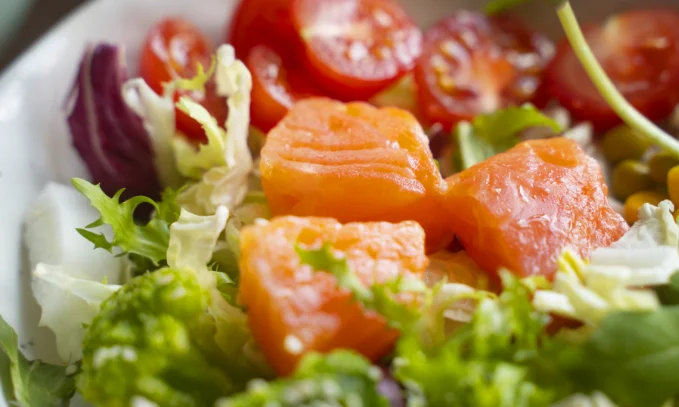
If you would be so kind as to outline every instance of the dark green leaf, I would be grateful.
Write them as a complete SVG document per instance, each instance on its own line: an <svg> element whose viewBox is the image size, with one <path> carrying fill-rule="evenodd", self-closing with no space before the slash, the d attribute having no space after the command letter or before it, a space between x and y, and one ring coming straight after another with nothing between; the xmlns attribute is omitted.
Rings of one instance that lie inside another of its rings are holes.
<svg viewBox="0 0 679 407"><path fill-rule="evenodd" d="M67 367L47 364L37 361L28 361L20 351L18 345L18 338L15 332L1 316L0 319L0 372L5 399L9 402L17 402L24 407L65 407L75 391L75 381L73 377L66 374Z"/></svg>
<svg viewBox="0 0 679 407"><path fill-rule="evenodd" d="M655 290L662 304L667 305L679 305L679 272L672 275L669 283L665 285L655 287Z"/></svg>
<svg viewBox="0 0 679 407"><path fill-rule="evenodd" d="M669 306L650 312L620 312L610 314L604 318L599 328L594 332L582 351L581 367L574 369L574 375L589 386L603 391L617 404L629 407L657 407L679 394L679 306Z"/></svg>
<svg viewBox="0 0 679 407"><path fill-rule="evenodd" d="M520 142L518 133L527 128L541 126L546 126L557 132L561 131L560 126L553 120L546 116L530 105L525 105L521 107L512 107L489 114L477 116L473 123L463 122L459 123L455 131L456 138L459 150L461 169L466 169L495 155L511 149Z"/></svg>

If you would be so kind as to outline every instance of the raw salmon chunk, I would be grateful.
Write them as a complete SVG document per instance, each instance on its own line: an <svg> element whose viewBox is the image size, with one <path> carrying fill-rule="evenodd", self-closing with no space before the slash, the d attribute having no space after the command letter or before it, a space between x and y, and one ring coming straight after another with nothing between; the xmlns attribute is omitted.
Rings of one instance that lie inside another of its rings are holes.
<svg viewBox="0 0 679 407"><path fill-rule="evenodd" d="M293 371L302 355L310 350L324 352L339 348L352 349L373 360L387 354L397 337L397 332L389 327L381 316L364 310L353 299L348 291L338 288L336 279L332 274L313 271L309 265L301 265L295 245L317 248L328 242L337 255L346 257L351 268L366 285L389 280L408 273L422 276L428 264L424 249L424 231L416 222L410 221L394 224L384 222L339 224L335 219L321 218L278 217L267 223L246 227L241 231L240 280L240 302L246 307L249 321L255 340L270 363L279 374L287 374Z"/></svg>
<svg viewBox="0 0 679 407"><path fill-rule="evenodd" d="M395 108L376 108L365 103L353 103L345 104L327 99L316 98L298 102L277 126L269 132L261 157L260 166L264 191L274 215L320 216L334 218L342 222L365 221L383 221L396 222L411 220L419 222L426 231L428 249L433 250L444 246L452 236L441 221L443 209L442 199L446 186L438 170L428 145L428 139L416 119L408 112Z"/></svg>
<svg viewBox="0 0 679 407"><path fill-rule="evenodd" d="M500 267L506 267L521 276L542 275L551 277L555 271L557 257L564 247L569 246L585 257L594 248L608 245L622 236L628 227L623 218L610 207L607 196L607 190L599 164L579 148L574 141L563 138L528 141L448 178L449 189L446 196L446 206L449 212L448 221L470 256L484 269L494 275Z"/></svg>

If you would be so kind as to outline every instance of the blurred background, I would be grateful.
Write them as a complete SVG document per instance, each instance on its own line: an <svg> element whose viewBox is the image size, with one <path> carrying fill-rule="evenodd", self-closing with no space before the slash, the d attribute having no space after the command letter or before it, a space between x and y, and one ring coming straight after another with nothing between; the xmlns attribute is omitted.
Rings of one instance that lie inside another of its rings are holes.
<svg viewBox="0 0 679 407"><path fill-rule="evenodd" d="M65 15L86 0L0 0L0 72L4 69L8 64Z"/></svg>

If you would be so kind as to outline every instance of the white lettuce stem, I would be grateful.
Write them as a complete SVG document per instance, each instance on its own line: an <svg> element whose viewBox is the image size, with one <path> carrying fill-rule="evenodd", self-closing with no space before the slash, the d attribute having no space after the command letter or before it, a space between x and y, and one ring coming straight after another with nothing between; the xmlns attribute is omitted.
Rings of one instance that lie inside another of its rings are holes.
<svg viewBox="0 0 679 407"><path fill-rule="evenodd" d="M649 138L656 144L679 158L679 142L641 114L625 99L608 77L588 45L569 2L565 0L557 9L558 16L573 50L596 87L609 105L623 120L627 124Z"/></svg>

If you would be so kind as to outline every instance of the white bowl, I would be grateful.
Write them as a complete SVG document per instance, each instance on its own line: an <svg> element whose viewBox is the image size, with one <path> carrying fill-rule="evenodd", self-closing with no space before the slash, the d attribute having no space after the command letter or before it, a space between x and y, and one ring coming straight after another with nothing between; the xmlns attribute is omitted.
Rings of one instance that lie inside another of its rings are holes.
<svg viewBox="0 0 679 407"><path fill-rule="evenodd" d="M0 274L0 313L17 331L29 357L38 357L51 361L55 360L53 335L47 329L38 327L39 311L30 291L30 273L22 243L22 219L26 210L46 183L51 180L68 184L73 176L86 177L86 172L71 144L62 108L64 100L73 80L82 51L88 42L103 41L121 43L126 46L130 68L133 73L141 40L153 23L165 15L181 15L196 23L215 40L220 40L236 4L236 0L98 0L85 4L56 27L7 69L0 78L0 190L5 198L0 203L0 258L3 268ZM597 21L611 13L635 7L661 5L679 7L675 0L574 0L573 5L581 23ZM417 21L425 27L439 18L460 8L479 8L486 2L482 0L402 0ZM553 8L545 2L535 1L516 10L525 19L541 31L556 37L562 36Z"/></svg>

